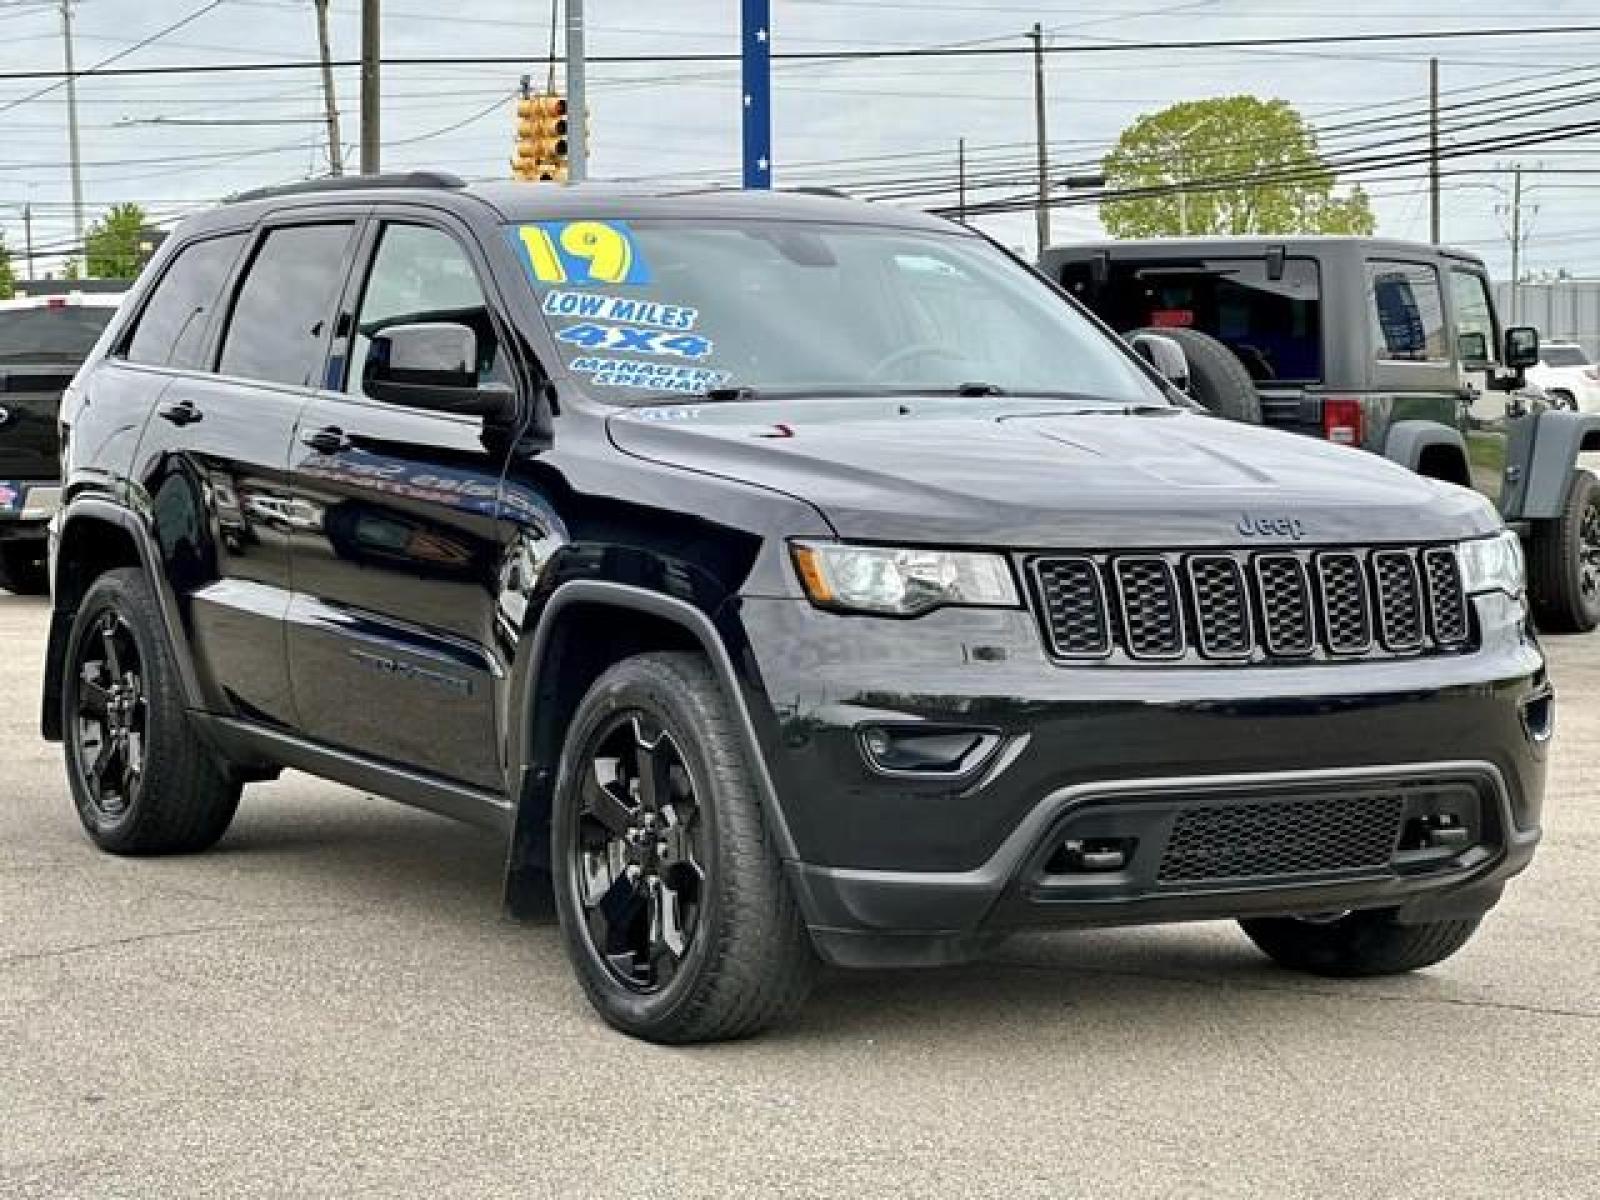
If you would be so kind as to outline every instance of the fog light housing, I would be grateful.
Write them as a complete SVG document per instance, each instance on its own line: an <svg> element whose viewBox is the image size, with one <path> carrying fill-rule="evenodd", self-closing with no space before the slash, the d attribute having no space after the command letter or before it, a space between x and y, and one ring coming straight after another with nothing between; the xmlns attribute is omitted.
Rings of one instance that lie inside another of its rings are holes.
<svg viewBox="0 0 1600 1200"><path fill-rule="evenodd" d="M919 724L911 725L873 725L859 728L858 739L862 754L869 766L877 772L895 775L960 776L969 773L986 762L1001 740L993 730Z"/></svg>

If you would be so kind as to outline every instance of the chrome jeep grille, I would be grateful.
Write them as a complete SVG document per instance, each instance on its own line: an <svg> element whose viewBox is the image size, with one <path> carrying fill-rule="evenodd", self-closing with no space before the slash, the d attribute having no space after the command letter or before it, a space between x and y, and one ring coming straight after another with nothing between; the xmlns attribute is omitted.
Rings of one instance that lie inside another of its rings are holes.
<svg viewBox="0 0 1600 1200"><path fill-rule="evenodd" d="M1361 548L1039 555L1025 561L1043 631L1052 656L1070 660L1118 658L1143 662L1227 662L1316 661L1446 652L1468 648L1472 636L1470 614L1452 547Z"/></svg>

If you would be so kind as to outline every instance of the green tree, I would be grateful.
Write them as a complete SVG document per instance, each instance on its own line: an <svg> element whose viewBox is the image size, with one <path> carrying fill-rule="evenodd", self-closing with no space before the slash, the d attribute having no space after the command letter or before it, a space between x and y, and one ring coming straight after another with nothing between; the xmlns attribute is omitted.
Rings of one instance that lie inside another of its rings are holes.
<svg viewBox="0 0 1600 1200"><path fill-rule="evenodd" d="M86 274L93 278L130 279L137 275L143 262L139 246L146 233L146 214L138 204L127 203L112 206L101 219L93 223L85 232L84 245Z"/></svg>
<svg viewBox="0 0 1600 1200"><path fill-rule="evenodd" d="M67 281L76 281L83 278L82 266L77 258L68 258L64 264L62 278Z"/></svg>
<svg viewBox="0 0 1600 1200"><path fill-rule="evenodd" d="M1371 234L1376 224L1367 196L1357 185L1346 195L1335 194L1336 175L1319 153L1315 133L1289 103L1243 95L1180 103L1141 117L1125 129L1103 165L1108 192L1148 192L1104 201L1099 208L1102 225L1115 237L1292 233Z"/></svg>
<svg viewBox="0 0 1600 1200"><path fill-rule="evenodd" d="M10 252L5 242L4 235L0 233L0 299L7 299L12 298L15 292L15 274Z"/></svg>

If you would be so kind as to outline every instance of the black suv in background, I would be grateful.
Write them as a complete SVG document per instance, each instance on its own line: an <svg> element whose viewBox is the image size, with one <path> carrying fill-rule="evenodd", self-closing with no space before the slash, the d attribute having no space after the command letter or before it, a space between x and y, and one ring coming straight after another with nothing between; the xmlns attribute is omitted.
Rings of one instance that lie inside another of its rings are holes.
<svg viewBox="0 0 1600 1200"><path fill-rule="evenodd" d="M796 1009L820 960L851 966L958 962L1017 929L1231 917L1280 964L1332 975L1379 974L1429 966L1462 946L1537 843L1553 696L1525 611L1519 545L1482 497L1374 457L1209 417L1040 277L970 230L909 212L814 196L482 185L431 175L334 181L248 196L189 221L171 237L64 400L67 500L54 525L54 602L42 713L44 735L64 741L72 798L90 837L114 854L198 851L224 835L245 783L294 767L498 830L509 840L506 898L514 913L554 906L573 966L601 1015L628 1032L669 1043L747 1035ZM1170 342L1140 343L1179 374Z"/></svg>
<svg viewBox="0 0 1600 1200"><path fill-rule="evenodd" d="M60 447L57 434L57 417L63 391L109 322L121 298L115 294L72 294L0 301L0 587L21 594L43 594L47 589L46 530L59 502Z"/></svg>
<svg viewBox="0 0 1600 1200"><path fill-rule="evenodd" d="M1543 630L1586 633L1600 624L1600 480L1577 464L1580 453L1600 451L1600 414L1561 411L1525 382L1523 369L1539 363L1538 334L1528 327L1502 329L1482 259L1454 248L1379 238L1309 236L1144 239L1050 247L1041 258L1040 270L1122 334L1151 329L1177 341L1188 354L1194 398L1222 416L1311 435L1382 454L1421 474L1473 487L1491 500L1528 546L1531 606Z"/></svg>

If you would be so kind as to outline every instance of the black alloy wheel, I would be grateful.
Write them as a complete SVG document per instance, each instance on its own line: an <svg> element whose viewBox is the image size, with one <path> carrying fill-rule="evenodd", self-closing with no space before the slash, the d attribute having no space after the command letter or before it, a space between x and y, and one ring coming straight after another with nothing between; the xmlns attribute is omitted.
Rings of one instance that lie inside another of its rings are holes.
<svg viewBox="0 0 1600 1200"><path fill-rule="evenodd" d="M81 639L74 665L77 677L74 718L70 732L85 797L102 820L113 825L124 819L136 802L143 781L148 719L148 707L141 657L131 630L116 611L107 610L94 617L92 635Z"/></svg>
<svg viewBox="0 0 1600 1200"><path fill-rule="evenodd" d="M1600 478L1582 468L1574 470L1561 515L1532 522L1527 557L1529 599L1540 630L1549 633L1582 633L1600 627Z"/></svg>
<svg viewBox="0 0 1600 1200"><path fill-rule="evenodd" d="M699 799L691 772L674 738L649 714L633 709L618 712L592 736L584 756L584 774L570 852L587 935L594 950L618 982L637 993L655 993L671 982L692 947L700 921L705 882Z"/></svg>

